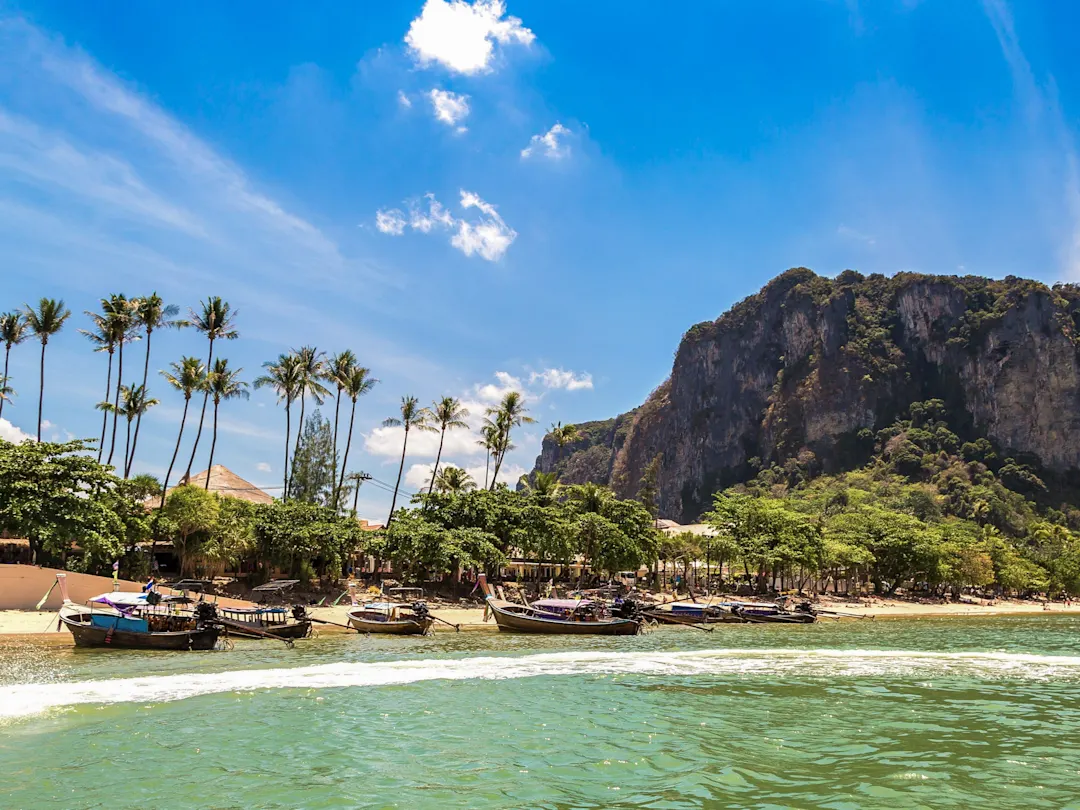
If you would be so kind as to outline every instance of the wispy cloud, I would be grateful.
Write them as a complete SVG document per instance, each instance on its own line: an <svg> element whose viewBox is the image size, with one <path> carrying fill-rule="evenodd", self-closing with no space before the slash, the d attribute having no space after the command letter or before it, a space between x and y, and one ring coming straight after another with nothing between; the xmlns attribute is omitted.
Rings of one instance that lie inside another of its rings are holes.
<svg viewBox="0 0 1080 810"><path fill-rule="evenodd" d="M530 377L530 383L541 383L545 388L554 389L563 389L568 391L583 390L589 390L593 388L593 381L590 373L578 373L561 369L550 368L539 372L531 372Z"/></svg>
<svg viewBox="0 0 1080 810"><path fill-rule="evenodd" d="M428 93L436 119L456 129L458 133L466 132L466 127L458 125L469 115L470 110L469 101L469 96L439 89L433 89Z"/></svg>
<svg viewBox="0 0 1080 810"><path fill-rule="evenodd" d="M505 4L499 0L475 0L471 3L460 0L426 0L419 16L412 20L405 38L408 49L422 66L438 64L453 72L467 74L487 72L492 69L496 43L501 45L516 44L528 46L536 39L534 33L524 26L519 18L506 15Z"/></svg>
<svg viewBox="0 0 1080 810"><path fill-rule="evenodd" d="M874 247L877 239L873 236L846 225L842 224L837 227L837 235L845 239L863 244L869 247Z"/></svg>
<svg viewBox="0 0 1080 810"><path fill-rule="evenodd" d="M1036 155L1038 182L1056 188L1060 205L1050 207L1051 228L1060 229L1062 263L1069 277L1080 278L1080 165L1074 140L1061 107L1054 78L1049 74L1042 85L1021 46L1009 4L1004 0L983 0L983 6L997 36L1004 57L1010 69L1017 97L1023 107Z"/></svg>
<svg viewBox="0 0 1080 810"><path fill-rule="evenodd" d="M474 209L480 214L471 218L455 216L430 193L418 200L408 202L409 215L407 223L412 230L427 234L436 231L450 232L450 244L468 256L477 255L489 261L496 261L503 256L517 237L517 232L505 223L495 207L472 192L460 190L460 207L465 210ZM388 235L402 235L406 224L404 215L400 209L381 209L376 212L376 229Z"/></svg>
<svg viewBox="0 0 1080 810"><path fill-rule="evenodd" d="M541 156L553 159L561 159L570 155L570 147L566 140L571 133L568 128L557 122L551 129L542 134L533 135L528 146L521 150L521 156L524 160L534 156Z"/></svg>

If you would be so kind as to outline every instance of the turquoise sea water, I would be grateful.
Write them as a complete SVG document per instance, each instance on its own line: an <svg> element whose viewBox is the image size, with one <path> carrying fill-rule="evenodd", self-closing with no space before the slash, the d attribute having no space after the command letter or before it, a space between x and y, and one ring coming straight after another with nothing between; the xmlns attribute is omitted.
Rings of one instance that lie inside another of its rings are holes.
<svg viewBox="0 0 1080 810"><path fill-rule="evenodd" d="M231 653L152 653L45 648L24 642L0 644L0 808L36 810L98 808L665 808L913 808L978 807L1080 808L1080 618L1038 616L1029 618L897 620L797 626L723 626L710 634L670 627L639 638L534 637L487 633L441 633L430 639L325 636L289 650L267 642L242 643Z"/></svg>

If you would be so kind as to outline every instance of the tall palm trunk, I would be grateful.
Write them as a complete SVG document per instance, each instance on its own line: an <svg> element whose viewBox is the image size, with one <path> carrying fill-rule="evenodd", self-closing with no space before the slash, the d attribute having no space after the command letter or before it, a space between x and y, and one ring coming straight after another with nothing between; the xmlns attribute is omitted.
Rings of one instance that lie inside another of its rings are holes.
<svg viewBox="0 0 1080 810"><path fill-rule="evenodd" d="M353 398L346 444L344 452L338 485L338 492L342 490L347 468L347 461L350 448L355 416L356 404L356 399ZM358 483L357 489L360 487Z"/></svg>
<svg viewBox="0 0 1080 810"><path fill-rule="evenodd" d="M141 418L141 412L136 420L135 429L131 445L130 455L127 462L127 466L125 472L125 478L129 476L132 469L139 436L138 423L138 418Z"/></svg>
<svg viewBox="0 0 1080 810"><path fill-rule="evenodd" d="M185 474L184 479L189 481L192 467L196 454L204 422L209 395L209 388L207 385L204 396L197 433ZM213 348L214 341L211 337L206 369L208 372L212 368Z"/></svg>
<svg viewBox="0 0 1080 810"><path fill-rule="evenodd" d="M111 465L115 449L118 418L119 412L120 390L122 386L123 368L123 349L124 341L122 338L119 343L118 368L118 373L117 384L115 388L111 442L110 449L106 464Z"/></svg>
<svg viewBox="0 0 1080 810"><path fill-rule="evenodd" d="M144 362L144 375L142 385L142 389L145 396L147 390L149 362L150 360L150 348L152 329L148 328L146 331L146 350ZM137 443L143 413L140 411L136 419L132 452L132 458L134 454L134 448Z"/></svg>
<svg viewBox="0 0 1080 810"><path fill-rule="evenodd" d="M335 416L333 430L333 449L334 451L332 469L332 481L336 481L338 474L338 434L340 403L342 388L338 386L335 404ZM339 491L335 488L332 494L332 508L337 511L338 505Z"/></svg>
<svg viewBox="0 0 1080 810"><path fill-rule="evenodd" d="M179 451L184 430L190 401L190 394L185 399L180 428L170 463L162 487L161 502L160 500L159 509L164 507L166 498L166 492L168 488L169 482Z"/></svg>
<svg viewBox="0 0 1080 810"><path fill-rule="evenodd" d="M208 491L209 487L210 471L213 465L212 463L216 446L216 441L218 418L218 410L219 402L215 399L213 411L212 441L210 451L210 456L208 466L208 472L204 489Z"/></svg>
<svg viewBox="0 0 1080 810"><path fill-rule="evenodd" d="M489 489L493 491L496 484L498 474L505 456L505 450L501 450L496 452L494 469L492 473ZM504 434L500 434L500 445L505 446L510 431L506 430Z"/></svg>
<svg viewBox="0 0 1080 810"><path fill-rule="evenodd" d="M291 436L291 397L286 397L286 403L285 407L286 413L286 428L284 466L284 487L282 497L283 501L287 501L288 497L289 459L289 447Z"/></svg>
<svg viewBox="0 0 1080 810"><path fill-rule="evenodd" d="M486 453L485 470L485 481L484 486L485 490L488 487L489 473L491 454L490 450Z"/></svg>
<svg viewBox="0 0 1080 810"><path fill-rule="evenodd" d="M9 361L11 346L7 345L5 349L5 356L3 378L5 385L7 382L9 367ZM3 397L0 397L0 416L2 416L3 406L5 401Z"/></svg>
<svg viewBox="0 0 1080 810"><path fill-rule="evenodd" d="M43 403L45 370L45 354L47 342L43 340L41 346L40 368L39 401L37 425L37 441L41 442L41 425L43 413Z"/></svg>
<svg viewBox="0 0 1080 810"><path fill-rule="evenodd" d="M126 419L126 439L124 451L124 479L127 479L130 468L130 456L132 433L132 419Z"/></svg>
<svg viewBox="0 0 1080 810"><path fill-rule="evenodd" d="M103 410L103 420L97 460L100 464L104 451L104 444L108 421L108 410ZM104 402L107 402L111 393L111 373L113 361L113 349L108 349L108 365L106 391Z"/></svg>
<svg viewBox="0 0 1080 810"><path fill-rule="evenodd" d="M388 528L392 519L402 476L404 463L406 455L407 442L409 429L406 422L402 454L397 479L394 490L390 512L387 523Z"/></svg>
<svg viewBox="0 0 1080 810"><path fill-rule="evenodd" d="M429 495L432 493L434 484L437 474L442 452L446 429L444 425L440 434L440 442L430 484L429 485Z"/></svg>

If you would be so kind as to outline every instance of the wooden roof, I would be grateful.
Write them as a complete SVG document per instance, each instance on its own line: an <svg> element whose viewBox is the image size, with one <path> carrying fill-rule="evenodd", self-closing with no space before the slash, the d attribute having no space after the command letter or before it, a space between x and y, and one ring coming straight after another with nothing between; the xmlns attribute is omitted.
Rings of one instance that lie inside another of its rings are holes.
<svg viewBox="0 0 1080 810"><path fill-rule="evenodd" d="M273 502L273 497L249 482L243 479L222 465L218 464L191 477L189 481L183 481L178 485L189 484L205 488L209 476L209 491L215 492L222 496L234 497L257 504L269 504ZM167 495L172 493L177 487L172 487L167 491ZM157 505L159 498L153 498L153 506Z"/></svg>

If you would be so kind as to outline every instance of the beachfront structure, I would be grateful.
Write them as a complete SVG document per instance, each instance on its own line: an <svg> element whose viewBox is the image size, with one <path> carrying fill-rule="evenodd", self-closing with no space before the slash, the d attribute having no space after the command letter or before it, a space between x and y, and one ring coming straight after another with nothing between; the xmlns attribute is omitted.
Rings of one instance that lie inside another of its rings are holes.
<svg viewBox="0 0 1080 810"><path fill-rule="evenodd" d="M222 496L232 497L258 504L270 504L274 500L272 496L234 473L223 465L215 464L209 469L192 476L187 480L183 480L176 486L167 489L166 498L179 486L188 485L205 488ZM155 508L160 502L160 497L156 496L148 500L147 505ZM209 477L209 486L206 485Z"/></svg>

